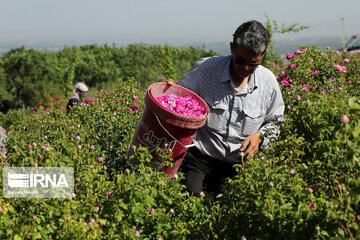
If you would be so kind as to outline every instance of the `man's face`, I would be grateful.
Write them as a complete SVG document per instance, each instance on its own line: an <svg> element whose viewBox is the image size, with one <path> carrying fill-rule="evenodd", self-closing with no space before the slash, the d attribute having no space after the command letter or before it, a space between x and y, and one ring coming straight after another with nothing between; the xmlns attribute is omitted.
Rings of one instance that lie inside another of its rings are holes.
<svg viewBox="0 0 360 240"><path fill-rule="evenodd" d="M256 69L261 62L263 57L263 54L256 54L249 50L243 47L239 46L235 49L233 43L230 43L232 58L232 67L231 65L232 72L235 76L237 78L244 78L250 76Z"/></svg>

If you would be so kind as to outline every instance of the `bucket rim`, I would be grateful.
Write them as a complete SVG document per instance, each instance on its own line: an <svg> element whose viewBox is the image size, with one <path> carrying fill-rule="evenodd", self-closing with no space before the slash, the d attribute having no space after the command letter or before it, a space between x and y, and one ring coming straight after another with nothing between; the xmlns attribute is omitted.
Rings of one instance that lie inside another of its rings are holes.
<svg viewBox="0 0 360 240"><path fill-rule="evenodd" d="M210 113L210 110L206 102L197 94L189 89L186 88L176 84L171 84L164 82L158 82L151 84L148 88L147 93L152 100L160 109L165 111L173 115L177 118L184 120L188 122L198 122L206 120ZM195 95L198 101L200 101L205 108L206 111L204 115L195 117L187 116L171 111L158 102L155 98L151 92L151 89L156 86L160 85L158 86L170 85L179 88L189 93L189 95Z"/></svg>

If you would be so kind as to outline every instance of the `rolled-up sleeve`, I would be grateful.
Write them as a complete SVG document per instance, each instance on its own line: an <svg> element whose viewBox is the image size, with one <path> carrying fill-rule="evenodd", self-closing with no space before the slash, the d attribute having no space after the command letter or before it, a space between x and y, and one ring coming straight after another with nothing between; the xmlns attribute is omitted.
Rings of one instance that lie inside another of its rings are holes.
<svg viewBox="0 0 360 240"><path fill-rule="evenodd" d="M259 131L263 137L263 141L261 147L261 149L265 149L269 147L269 146L280 134L280 129L282 124L284 120L284 103L279 86L275 85L273 90L271 100L264 120L264 124L262 126Z"/></svg>

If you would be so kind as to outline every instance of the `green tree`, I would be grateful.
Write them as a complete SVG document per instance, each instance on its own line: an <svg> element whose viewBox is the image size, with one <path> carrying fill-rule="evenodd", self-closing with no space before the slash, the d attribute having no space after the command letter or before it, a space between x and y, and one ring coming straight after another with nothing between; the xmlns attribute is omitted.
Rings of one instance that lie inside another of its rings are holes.
<svg viewBox="0 0 360 240"><path fill-rule="evenodd" d="M274 34L278 33L282 34L290 32L297 32L308 29L311 27L309 26L300 25L299 23L295 23L290 25L283 24L282 23L281 28L276 20L271 20L266 14L265 16L267 20L266 23L266 27L270 34L270 41L268 45L268 51L265 56L264 61L266 63L273 62L277 62L279 59L279 57L275 55L274 50Z"/></svg>

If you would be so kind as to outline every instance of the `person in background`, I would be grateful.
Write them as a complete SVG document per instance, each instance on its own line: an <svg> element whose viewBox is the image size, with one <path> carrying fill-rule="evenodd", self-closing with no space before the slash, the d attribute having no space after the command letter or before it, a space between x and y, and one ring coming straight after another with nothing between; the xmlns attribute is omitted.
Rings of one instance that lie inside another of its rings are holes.
<svg viewBox="0 0 360 240"><path fill-rule="evenodd" d="M222 182L226 177L233 177L236 173L232 165L241 163L246 158L253 156L261 149L268 148L270 144L280 133L280 128L284 113L284 104L278 83L273 73L261 65L262 60L266 52L270 38L270 34L264 26L257 21L248 21L239 26L233 35L233 40L230 44L231 55L225 56L217 56L200 59L178 83L179 85L189 89L196 93L206 101L210 109L210 114L205 125L197 131L195 139L195 147L190 148L184 159L184 164L181 168L185 175L185 183L187 190L196 196L200 195L203 191L219 193ZM174 83L170 78L167 83Z"/></svg>
<svg viewBox="0 0 360 240"><path fill-rule="evenodd" d="M67 105L67 113L69 113L70 112L70 108L76 104L80 104L82 102L82 98L84 94L88 92L88 87L83 83L80 82L76 84L73 89L73 94L70 98Z"/></svg>
<svg viewBox="0 0 360 240"><path fill-rule="evenodd" d="M7 114L7 113L10 109L11 105L9 101L5 99L2 99L2 96L0 96L0 112L4 113L2 114Z"/></svg>
<svg viewBox="0 0 360 240"><path fill-rule="evenodd" d="M6 156L6 147L5 149L6 138L7 138L5 129L1 126L0 127L0 156ZM9 101L5 99L2 99L2 96L0 96L0 112L4 113L2 114L7 114L7 113L10 109L11 105Z"/></svg>
<svg viewBox="0 0 360 240"><path fill-rule="evenodd" d="M6 150L5 146L7 135L6 137L6 132L4 128L0 126L0 156L6 156L7 151Z"/></svg>

